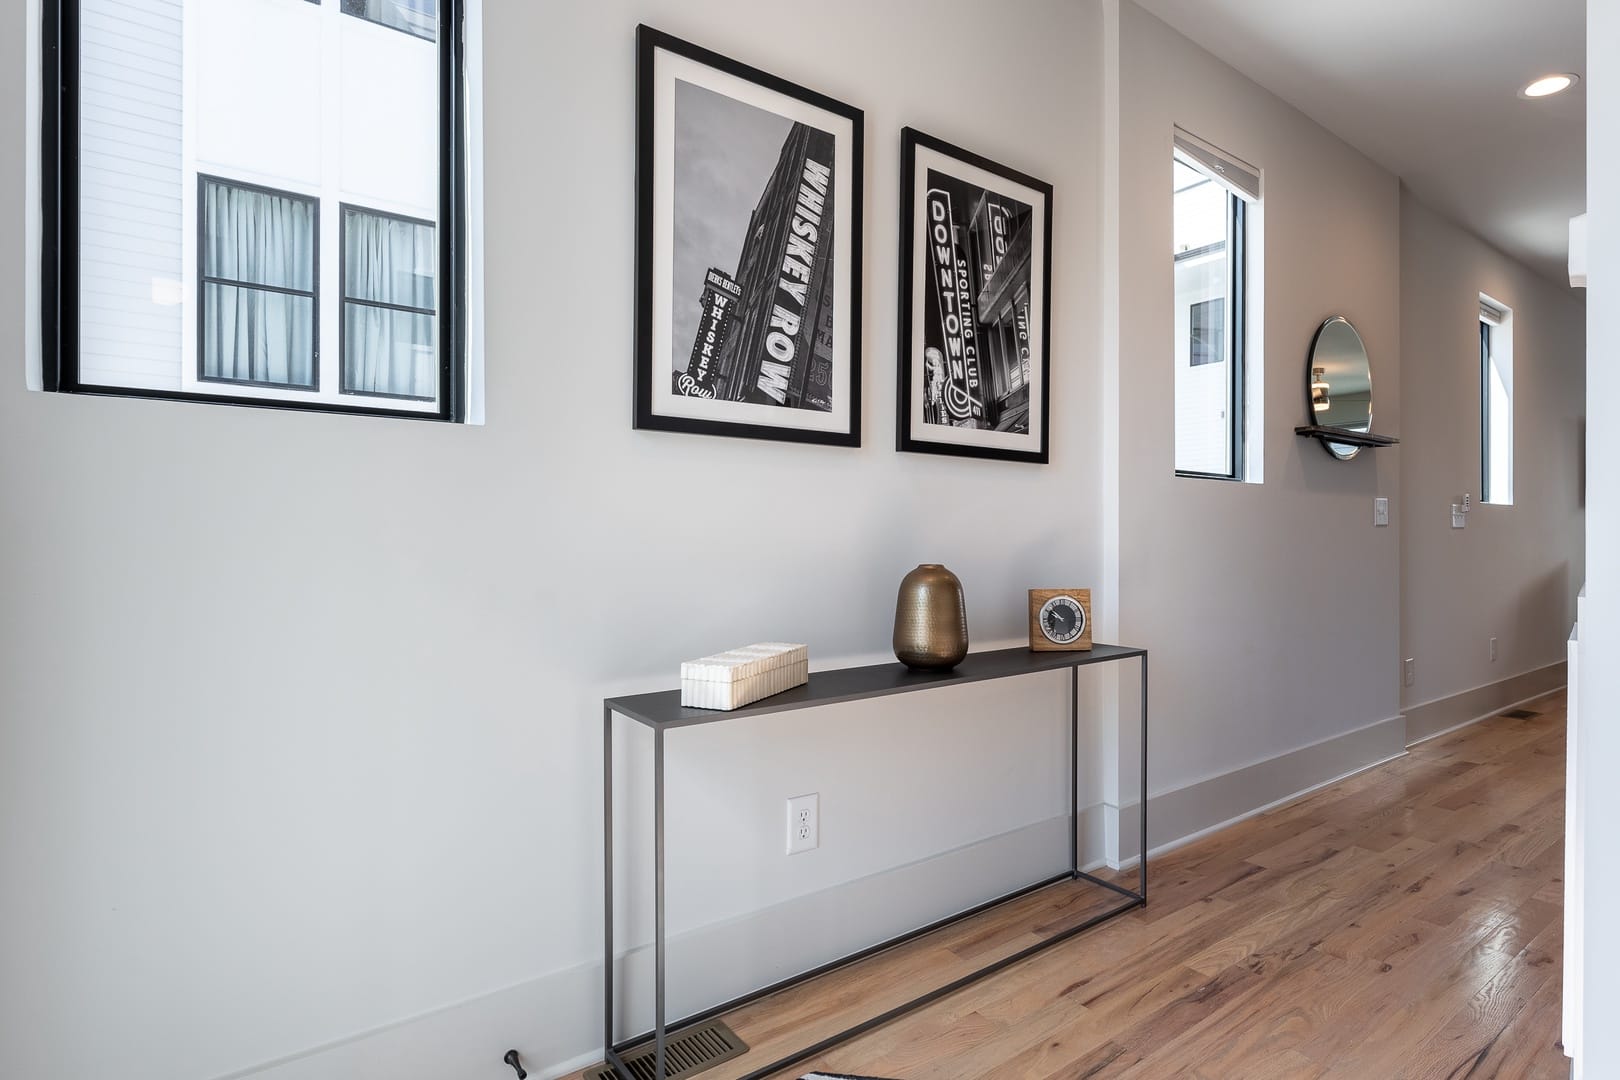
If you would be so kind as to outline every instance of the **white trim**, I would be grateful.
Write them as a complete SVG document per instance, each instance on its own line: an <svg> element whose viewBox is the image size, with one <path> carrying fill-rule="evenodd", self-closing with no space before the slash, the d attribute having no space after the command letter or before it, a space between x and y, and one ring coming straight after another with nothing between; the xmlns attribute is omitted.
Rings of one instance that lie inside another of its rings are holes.
<svg viewBox="0 0 1620 1080"><path fill-rule="evenodd" d="M1559 661L1496 681L1406 707L1404 711L1408 728L1408 745L1416 745L1443 734L1457 730L1501 712L1555 693L1568 685L1567 661ZM1426 721L1429 713L1447 713L1449 707L1462 715L1455 721L1443 719L1436 721L1444 726L1426 730L1435 723ZM1413 737L1412 731L1422 732Z"/></svg>
<svg viewBox="0 0 1620 1080"><path fill-rule="evenodd" d="M1568 686L1559 686L1503 705L1435 732L1423 735L1408 743L1408 749L1422 744L1469 727L1513 709L1519 708L1566 689Z"/></svg>
<svg viewBox="0 0 1620 1080"><path fill-rule="evenodd" d="M1149 796L1150 855L1169 850L1327 786L1366 769L1405 755L1405 716L1397 715L1287 752ZM1136 835L1138 803L1109 809L1110 818L1118 824L1118 849L1110 864L1122 869L1135 864L1141 839ZM1257 806L1249 802L1256 797L1266 800ZM1157 843L1151 843L1153 837L1170 837Z"/></svg>
<svg viewBox="0 0 1620 1080"><path fill-rule="evenodd" d="M1404 751L1354 768L1340 775L1332 777L1258 807L1178 838L1167 841L1149 849L1150 859L1171 852L1245 821L1291 803L1305 798L1319 791L1366 771L1396 761L1408 754ZM1138 857L1133 857L1120 862L1117 869L1125 869L1136 865ZM1133 807L1124 812L1135 813ZM1152 819L1152 807L1150 802L1149 813Z"/></svg>

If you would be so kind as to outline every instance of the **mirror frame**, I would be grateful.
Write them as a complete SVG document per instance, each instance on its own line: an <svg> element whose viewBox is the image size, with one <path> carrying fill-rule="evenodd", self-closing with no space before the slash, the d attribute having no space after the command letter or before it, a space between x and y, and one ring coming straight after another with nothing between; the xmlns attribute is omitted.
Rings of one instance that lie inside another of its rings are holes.
<svg viewBox="0 0 1620 1080"><path fill-rule="evenodd" d="M1324 320L1313 334L1306 358L1305 373L1305 404L1307 423L1315 423L1315 415L1312 403L1312 385L1315 353L1320 340L1329 327L1340 322L1349 329L1360 345L1368 366L1368 432L1372 427L1372 384L1371 359L1359 331L1349 319L1342 315L1334 315ZM1325 437L1319 440L1324 449L1336 459L1347 461L1359 455L1363 447L1331 442Z"/></svg>

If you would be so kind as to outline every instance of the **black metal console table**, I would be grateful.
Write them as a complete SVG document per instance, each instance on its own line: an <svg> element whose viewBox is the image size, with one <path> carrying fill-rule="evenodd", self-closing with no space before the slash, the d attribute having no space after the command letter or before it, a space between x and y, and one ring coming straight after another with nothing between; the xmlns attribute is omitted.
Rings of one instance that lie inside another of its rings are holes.
<svg viewBox="0 0 1620 1080"><path fill-rule="evenodd" d="M650 1039L656 1043L654 1080L668 1076L666 1046L672 1030L703 1022L754 1001L937 930L1034 891L1064 881L1084 879L1122 896L1118 905L907 1002L752 1071L740 1080L759 1080L965 987L1147 902L1147 653L1145 649L1099 644L1088 652L1039 652L1018 648L970 654L956 669L945 673L915 671L896 663L811 673L808 684L729 712L681 707L679 690L605 699L603 713L604 853L604 1042L606 1063L624 1080L636 1079L621 1055ZM1069 866L1064 871L972 908L673 1023L666 1016L665 791L664 746L666 732L697 725L735 721L796 710L1064 669L1070 670L1070 791ZM1141 788L1139 885L1134 891L1085 872L1079 868L1078 806L1078 668L1130 659L1140 659ZM653 735L655 943L655 1021L653 1031L621 1041L615 1039L613 824L613 722L616 714L650 727Z"/></svg>

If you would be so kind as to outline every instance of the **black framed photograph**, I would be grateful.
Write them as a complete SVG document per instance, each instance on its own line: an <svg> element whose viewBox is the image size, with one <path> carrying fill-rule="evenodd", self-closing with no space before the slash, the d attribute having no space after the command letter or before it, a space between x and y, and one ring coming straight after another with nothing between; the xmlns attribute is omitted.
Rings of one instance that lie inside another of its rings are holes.
<svg viewBox="0 0 1620 1080"><path fill-rule="evenodd" d="M634 424L647 429L853 446L860 445L860 268L863 113L853 107L643 25L638 28L637 290Z"/></svg>
<svg viewBox="0 0 1620 1080"><path fill-rule="evenodd" d="M1051 241L1052 185L915 130L907 127L902 134L898 450L1042 463L1049 462Z"/></svg>

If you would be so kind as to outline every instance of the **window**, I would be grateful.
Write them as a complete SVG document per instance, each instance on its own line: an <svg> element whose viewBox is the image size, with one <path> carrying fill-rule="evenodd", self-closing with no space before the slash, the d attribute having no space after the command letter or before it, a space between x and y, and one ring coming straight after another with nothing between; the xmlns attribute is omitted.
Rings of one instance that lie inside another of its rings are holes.
<svg viewBox="0 0 1620 1080"><path fill-rule="evenodd" d="M435 263L433 223L345 206L343 226L343 393L432 400L437 373L434 344Z"/></svg>
<svg viewBox="0 0 1620 1080"><path fill-rule="evenodd" d="M361 18L430 40L435 37L437 21L437 0L341 0L343 13Z"/></svg>
<svg viewBox="0 0 1620 1080"><path fill-rule="evenodd" d="M199 263L201 280L199 379L304 389L317 387L317 201L310 198L202 177Z"/></svg>
<svg viewBox="0 0 1620 1080"><path fill-rule="evenodd" d="M1488 504L1513 505L1513 377L1512 314L1510 309L1482 295L1480 299L1479 338L1482 485L1481 501Z"/></svg>
<svg viewBox="0 0 1620 1080"><path fill-rule="evenodd" d="M1246 225L1249 203L1259 197L1259 176L1255 170L1178 130L1172 165L1175 306L1175 469L1180 475L1236 479L1244 474L1245 425Z"/></svg>
<svg viewBox="0 0 1620 1080"><path fill-rule="evenodd" d="M1225 321L1224 300L1216 299L1193 303L1190 312L1191 331L1190 338L1190 365L1195 366L1223 362L1226 358Z"/></svg>
<svg viewBox="0 0 1620 1080"><path fill-rule="evenodd" d="M43 385L49 390L179 398L455 421L464 419L469 379L465 320L468 306L466 72L459 31L466 0L328 0L324 3L245 4L238 0L43 0L46 86L62 85L44 106ZM299 78L288 78L288 57L298 57Z"/></svg>

